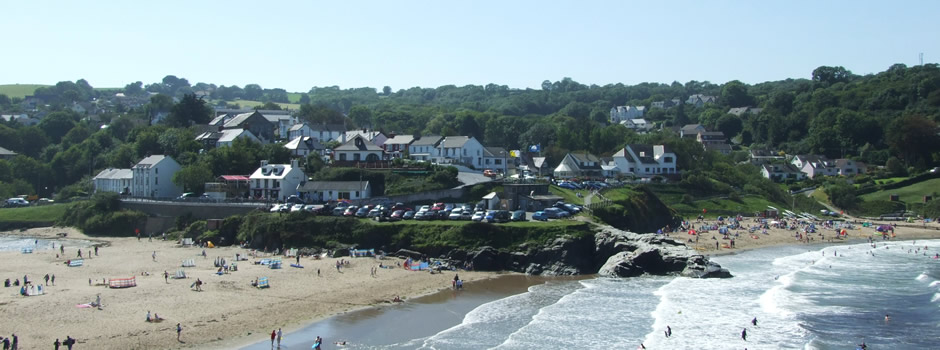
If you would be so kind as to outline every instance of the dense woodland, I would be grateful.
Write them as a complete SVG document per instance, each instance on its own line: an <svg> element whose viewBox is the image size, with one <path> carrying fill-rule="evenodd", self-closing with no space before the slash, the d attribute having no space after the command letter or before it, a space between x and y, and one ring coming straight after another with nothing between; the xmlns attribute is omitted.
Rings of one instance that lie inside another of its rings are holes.
<svg viewBox="0 0 940 350"><path fill-rule="evenodd" d="M679 139L668 130L672 127L696 122L725 133L739 151L754 148L777 150L792 154L823 154L833 158L853 158L875 166L888 164L896 174L927 169L940 164L940 141L937 124L940 119L940 66L933 64L911 67L897 64L878 74L859 76L841 67L819 67L812 72L811 79L793 79L749 85L734 80L720 85L708 82L584 85L569 78L543 82L540 89L514 89L497 84L400 89L313 87L307 93L291 94L282 89L265 89L255 84L227 87L204 83L190 84L186 79L169 76L154 84L130 83L123 89L94 89L87 81L63 82L36 90L35 94L48 98L40 110L44 115L36 127L0 122L0 146L21 154L12 160L0 160L0 197L31 193L62 198L90 192L89 178L106 167L128 167L148 154L169 154L185 166L178 179L188 190L221 174L248 174L264 159L284 163L290 156L282 146L237 142L233 147L201 151L201 145L193 140L198 130L188 125L208 122L213 105L234 107L242 100L268 102L260 108L279 108L276 102L299 102L298 116L309 122L345 123L351 127L369 127L389 132L425 135L467 135L477 137L484 145L518 149L539 143L555 165L568 151L587 151L605 157L628 143L665 143L675 148L686 188L704 193L740 191L783 200L780 188L755 176L756 167L735 165L746 158L742 151L728 156L706 153L694 142ZM610 108L621 105L647 105L646 118L665 131L641 135L608 122ZM667 109L649 109L652 102L677 98L683 101L691 94L718 95L718 102L699 108L685 104ZM69 109L74 103L95 100L104 110L94 120ZM0 109L5 113L23 112L22 100L0 95ZM149 102L133 109L112 101L119 91L129 98L142 98ZM761 114L736 116L727 113L730 107L763 107ZM162 123L150 125L152 115L168 111L169 117ZM323 167L323 163L310 159L306 165L311 173Z"/></svg>

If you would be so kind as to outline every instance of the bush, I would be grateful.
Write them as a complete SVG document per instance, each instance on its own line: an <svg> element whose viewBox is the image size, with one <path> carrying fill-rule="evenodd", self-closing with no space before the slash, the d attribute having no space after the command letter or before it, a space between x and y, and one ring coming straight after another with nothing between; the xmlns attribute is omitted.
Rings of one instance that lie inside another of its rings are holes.
<svg viewBox="0 0 940 350"><path fill-rule="evenodd" d="M91 200L72 203L62 218L56 224L60 226L73 226L78 228L88 235L123 236L134 236L136 229L140 228L146 222L146 214L136 211L119 209L120 202L118 194L103 192L94 195Z"/></svg>

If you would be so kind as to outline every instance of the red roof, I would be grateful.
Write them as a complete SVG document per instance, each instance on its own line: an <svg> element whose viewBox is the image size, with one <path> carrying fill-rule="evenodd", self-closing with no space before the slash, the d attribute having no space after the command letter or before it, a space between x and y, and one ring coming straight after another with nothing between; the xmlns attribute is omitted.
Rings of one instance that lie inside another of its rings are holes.
<svg viewBox="0 0 940 350"><path fill-rule="evenodd" d="M223 175L219 177L226 181L249 181L249 176L241 175Z"/></svg>

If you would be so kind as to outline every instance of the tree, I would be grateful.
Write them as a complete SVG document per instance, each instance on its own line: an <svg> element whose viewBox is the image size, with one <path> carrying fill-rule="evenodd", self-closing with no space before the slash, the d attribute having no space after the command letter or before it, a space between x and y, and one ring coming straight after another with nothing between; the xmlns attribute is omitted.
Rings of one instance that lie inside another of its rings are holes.
<svg viewBox="0 0 940 350"><path fill-rule="evenodd" d="M373 124L373 114L371 109L365 106L361 105L356 105L351 108L349 112L348 116L353 122L357 126L361 127L372 126Z"/></svg>
<svg viewBox="0 0 940 350"><path fill-rule="evenodd" d="M269 101L261 105L255 107L255 110L282 110L281 106L275 102Z"/></svg>
<svg viewBox="0 0 940 350"><path fill-rule="evenodd" d="M187 94L175 105L174 105L169 116L166 120L167 125L174 127L187 127L192 124L205 124L209 122L212 112L203 99L198 97L194 94Z"/></svg>
<svg viewBox="0 0 940 350"><path fill-rule="evenodd" d="M302 94L301 95L299 101L300 104L308 104L311 102L310 97L308 94L304 93Z"/></svg>
<svg viewBox="0 0 940 350"><path fill-rule="evenodd" d="M831 85L840 82L848 82L852 73L841 66L834 67L826 66L821 66L813 70L812 75L812 80L817 83L822 83L827 85Z"/></svg>
<svg viewBox="0 0 940 350"><path fill-rule="evenodd" d="M306 174L311 175L317 172L325 167L326 165L320 154L313 152L306 157L304 165L304 170Z"/></svg>
<svg viewBox="0 0 940 350"><path fill-rule="evenodd" d="M932 154L940 148L940 136L937 135L937 123L918 115L896 118L889 127L887 131L886 140L892 151L901 156L909 165L922 169L932 164Z"/></svg>
<svg viewBox="0 0 940 350"><path fill-rule="evenodd" d="M720 100L721 104L731 107L741 107L752 106L754 103L753 97L748 94L747 86L738 80L734 80L725 84L722 88L720 96Z"/></svg>
<svg viewBox="0 0 940 350"><path fill-rule="evenodd" d="M124 92L126 96L136 96L141 94L144 92L143 87L143 83L140 81L139 81L127 84L124 88Z"/></svg>
<svg viewBox="0 0 940 350"><path fill-rule="evenodd" d="M174 174L172 179L173 183L183 187L184 191L200 193L204 192L204 184L213 180L213 175L209 166L200 162L197 162L184 167Z"/></svg>
<svg viewBox="0 0 940 350"><path fill-rule="evenodd" d="M59 143L63 136L75 127L76 123L79 119L78 115L73 112L55 112L44 117L38 125L40 129L42 129L52 142Z"/></svg>
<svg viewBox="0 0 940 350"><path fill-rule="evenodd" d="M730 114L725 114L716 121L715 125L718 130L724 133L725 136L730 139L734 137L743 130L743 123L740 118Z"/></svg>
<svg viewBox="0 0 940 350"><path fill-rule="evenodd" d="M263 95L263 89L257 84L249 84L244 87L244 94L245 94L244 98L248 100L260 100Z"/></svg>
<svg viewBox="0 0 940 350"><path fill-rule="evenodd" d="M392 88L389 86L384 86L383 89L383 95L388 96L392 93Z"/></svg>

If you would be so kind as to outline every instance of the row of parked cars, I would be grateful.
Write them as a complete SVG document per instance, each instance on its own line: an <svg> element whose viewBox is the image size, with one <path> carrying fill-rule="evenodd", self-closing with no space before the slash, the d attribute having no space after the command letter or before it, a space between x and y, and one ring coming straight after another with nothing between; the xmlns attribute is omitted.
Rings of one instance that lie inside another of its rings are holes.
<svg viewBox="0 0 940 350"><path fill-rule="evenodd" d="M564 188L575 190L600 190L612 187L616 185L601 181L562 181L557 183L557 186Z"/></svg>
<svg viewBox="0 0 940 350"><path fill-rule="evenodd" d="M535 212L532 216L533 220L547 221L549 219L560 219L569 217L581 212L583 207L572 204L570 204L559 201L554 204L553 207L546 208L540 211Z"/></svg>

